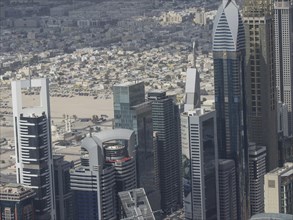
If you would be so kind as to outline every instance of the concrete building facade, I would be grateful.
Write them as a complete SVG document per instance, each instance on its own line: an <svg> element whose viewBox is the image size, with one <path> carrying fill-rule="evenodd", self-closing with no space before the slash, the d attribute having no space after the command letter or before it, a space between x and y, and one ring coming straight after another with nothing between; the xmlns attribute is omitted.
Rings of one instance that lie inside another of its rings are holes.
<svg viewBox="0 0 293 220"><path fill-rule="evenodd" d="M271 171L264 176L264 197L265 209L265 213L276 213L293 214L293 189L292 191L293 183L293 163L285 163L282 168L277 168Z"/></svg>
<svg viewBox="0 0 293 220"><path fill-rule="evenodd" d="M34 197L36 194L34 190L30 188L25 187L19 184L13 184L9 184L1 185L0 188L0 219L3 220L35 220Z"/></svg>
<svg viewBox="0 0 293 220"><path fill-rule="evenodd" d="M258 0L256 5L255 0L244 0L244 10L243 8L246 47L245 74L245 78L247 113L247 121L248 137L249 141L267 147L267 171L274 169L278 166L278 154L277 115L277 104L276 81L275 69L274 38L274 32L273 13L270 1L264 0Z"/></svg>

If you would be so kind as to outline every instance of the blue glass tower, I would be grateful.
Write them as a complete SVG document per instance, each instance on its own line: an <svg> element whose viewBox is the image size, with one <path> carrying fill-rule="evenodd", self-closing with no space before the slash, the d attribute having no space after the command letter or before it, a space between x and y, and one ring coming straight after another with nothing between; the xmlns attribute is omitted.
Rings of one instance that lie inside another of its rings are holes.
<svg viewBox="0 0 293 220"><path fill-rule="evenodd" d="M216 17L214 21L213 38L214 75L215 79L215 102L217 122L217 131L219 151L219 158L234 159L236 167L236 182L238 219L249 219L249 186L248 163L248 149L246 123L244 74L245 58L245 41L244 28L239 9L234 0L224 0L218 10Z"/></svg>

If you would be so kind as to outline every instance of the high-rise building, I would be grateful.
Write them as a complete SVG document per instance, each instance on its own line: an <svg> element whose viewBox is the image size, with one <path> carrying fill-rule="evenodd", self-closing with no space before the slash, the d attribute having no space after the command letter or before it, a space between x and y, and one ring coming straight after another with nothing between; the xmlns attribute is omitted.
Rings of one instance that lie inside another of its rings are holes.
<svg viewBox="0 0 293 220"><path fill-rule="evenodd" d="M131 190L136 188L136 168L135 153L136 143L134 131L126 129L115 129L113 130L108 130L93 134L92 136L84 138L81 144L81 166L77 167L71 171L70 180L72 189L74 193L75 207L75 217L79 220L90 220L103 219L112 220L116 219L119 213L117 205L119 191Z"/></svg>
<svg viewBox="0 0 293 220"><path fill-rule="evenodd" d="M288 124L287 122L289 121L288 114L288 106L280 101L278 101L277 110L278 126L277 124L278 132L278 133L285 137L289 137L289 133Z"/></svg>
<svg viewBox="0 0 293 220"><path fill-rule="evenodd" d="M205 113L203 108L181 113L181 127L182 149L183 189L183 202L185 217L185 219L195 220L208 219L220 219L219 216L220 211L219 207L218 186L218 159L216 125L216 112L211 112Z"/></svg>
<svg viewBox="0 0 293 220"><path fill-rule="evenodd" d="M239 9L234 0L224 0L219 8L214 21L213 34L213 49L214 69L215 91L215 106L217 117L217 132L219 151L219 157L222 159L232 159L235 161L236 178L237 204L237 219L245 220L249 218L250 209L249 200L248 148L246 120L245 85L244 79L245 75L245 42L244 27Z"/></svg>
<svg viewBox="0 0 293 220"><path fill-rule="evenodd" d="M274 21L275 53L276 75L276 80L277 92L278 100L284 103L288 106L288 121L287 125L290 135L293 135L293 119L292 115L293 101L293 33L293 0L274 0Z"/></svg>
<svg viewBox="0 0 293 220"><path fill-rule="evenodd" d="M254 143L250 143L249 146L249 165L250 187L250 199L251 211L251 215L253 215L264 212L264 176L266 173L266 147L264 146L258 146Z"/></svg>
<svg viewBox="0 0 293 220"><path fill-rule="evenodd" d="M184 111L186 112L193 109L200 108L201 103L200 96L200 82L199 73L196 68L188 68L187 71L185 89L185 94Z"/></svg>
<svg viewBox="0 0 293 220"><path fill-rule="evenodd" d="M9 184L0 185L0 219L3 220L32 220L36 219L35 217L34 202L34 197L36 194L34 190L30 188L27 188L21 185L17 184L13 184L9 183Z"/></svg>
<svg viewBox="0 0 293 220"><path fill-rule="evenodd" d="M293 161L293 136L289 136L288 121L288 106L280 101L278 101L277 118L278 116L278 145L279 167L282 167L285 162L288 162Z"/></svg>
<svg viewBox="0 0 293 220"><path fill-rule="evenodd" d="M53 163L51 138L49 88L47 79L32 79L34 80L12 81L12 88L13 114L15 143L16 164L17 182L25 186L30 187L36 190L35 203L36 218L39 220L44 219L55 219L56 215L55 210L54 185ZM40 96L40 106L26 107L22 100L22 89L27 89L29 88L40 88L39 92Z"/></svg>
<svg viewBox="0 0 293 220"><path fill-rule="evenodd" d="M293 163L285 163L282 168L277 168L264 175L264 195L265 213L278 213L293 214L293 189L292 191L293 183Z"/></svg>
<svg viewBox="0 0 293 220"><path fill-rule="evenodd" d="M152 210L145 192L143 188L137 188L139 189L135 189L127 191L120 192L118 193L120 200L122 213L122 220L138 219L149 220L155 220L155 217Z"/></svg>
<svg viewBox="0 0 293 220"><path fill-rule="evenodd" d="M234 160L224 159L219 159L218 173L219 177L219 196L220 218L218 219L225 220L232 220L237 219L237 210L236 189L236 181L235 164Z"/></svg>
<svg viewBox="0 0 293 220"><path fill-rule="evenodd" d="M159 179L160 184L161 200L161 209L166 213L170 213L177 210L181 205L181 187L180 189L181 181L180 175L181 169L181 160L180 156L181 148L181 144L178 133L179 131L177 123L176 123L179 112L174 109L179 107L174 103L172 98L167 96L165 91L155 90L148 93L148 99L152 104L152 113L153 131L156 132L158 157L158 165L160 178Z"/></svg>
<svg viewBox="0 0 293 220"><path fill-rule="evenodd" d="M244 0L244 9L243 10L246 44L246 62L245 77L247 113L247 118L248 140L257 144L258 145L267 146L267 170L272 170L278 166L278 146L277 123L277 101L274 57L274 35L272 3L268 0Z"/></svg>
<svg viewBox="0 0 293 220"><path fill-rule="evenodd" d="M73 194L70 188L70 169L72 169L74 165L70 162L64 160L64 156L58 155L53 155L54 172L55 186L56 211L56 219L59 220L72 220L74 219L73 212Z"/></svg>
<svg viewBox="0 0 293 220"><path fill-rule="evenodd" d="M159 189L158 189L156 184L158 176L156 176L157 172L155 170L155 163L153 143L152 113L152 108L151 103L145 101L145 96L144 83L142 82L136 83L128 82L113 86L114 114L115 128L122 128L134 130L136 135L137 145L137 175L138 187L144 188L153 210L160 210L160 199L158 195L160 195Z"/></svg>

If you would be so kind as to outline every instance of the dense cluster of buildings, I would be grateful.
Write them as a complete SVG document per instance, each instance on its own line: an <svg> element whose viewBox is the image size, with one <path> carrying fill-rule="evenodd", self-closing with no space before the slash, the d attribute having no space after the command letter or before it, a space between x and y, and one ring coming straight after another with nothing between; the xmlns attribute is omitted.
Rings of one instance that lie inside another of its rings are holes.
<svg viewBox="0 0 293 220"><path fill-rule="evenodd" d="M212 70L212 54L208 53L211 49L210 38L213 18L217 11L213 10L204 11L201 7L192 5L189 10L181 5L175 6L166 3L166 8L153 8L150 1L135 1L129 0L122 3L118 1L105 1L98 3L83 1L74 1L74 3L59 2L54 8L54 3L42 5L27 4L18 5L14 3L9 6L3 6L1 39L1 83L8 84L10 80L26 79L30 75L34 77L48 77L51 84L50 88L52 96L63 96L67 97L81 95L111 97L111 87L122 78L129 81L136 79L143 80L147 83L146 90L158 88L173 91L182 95L185 77L184 73L188 62L187 57L190 53L192 42L196 42L198 56L197 60L199 69L202 70L203 88L211 94L213 93ZM188 15L188 18L176 24L163 22L164 15L170 13ZM35 27L31 22L39 24ZM14 26L8 26L11 22Z"/></svg>
<svg viewBox="0 0 293 220"><path fill-rule="evenodd" d="M79 164L66 161L63 156L53 154L52 147L50 105L49 96L49 80L45 78L12 81L11 87L12 91L16 170L17 184L4 184L0 186L0 219L34 219L38 220L73 219L80 220L113 219L167 219L208 220L293 219L293 121L292 117L293 95L293 4L292 0L274 0L274 8L265 0L259 0L258 4L254 4L252 0L245 0L242 13L234 0L223 0L214 19L212 37L212 52L214 87L214 106L210 107L204 106L201 98L203 78L199 76L204 68L198 66L195 49L197 45L193 44L193 54L190 58L191 66L186 69L183 101L179 102L175 96L167 95L166 91L175 89L162 87L145 89L151 82L140 76L142 72L136 72L131 80L118 74L115 84L110 71L107 80L113 83L112 88L114 116L112 127L95 133L92 128L81 141ZM135 53L122 51L113 46L111 52L105 50L100 59L107 59L117 63L125 72L130 64L123 66L129 60L115 59L113 53L132 56L142 63L147 59L157 59L149 55L139 56ZM40 99L40 106L25 107L22 98L23 90L32 91L37 86ZM163 15L163 22L179 23L188 18L189 14L171 12ZM95 55L84 54L81 49L69 55L73 58L76 53L80 53L80 59L91 64L97 62L96 68L105 68ZM87 89L93 77L87 82L83 78L80 85ZM155 76L157 83L174 80ZM159 54L162 50L155 48L151 51ZM93 54L100 52L85 48ZM184 59L177 56L178 64ZM86 21L79 24L87 25ZM169 61L165 58L162 63Z"/></svg>

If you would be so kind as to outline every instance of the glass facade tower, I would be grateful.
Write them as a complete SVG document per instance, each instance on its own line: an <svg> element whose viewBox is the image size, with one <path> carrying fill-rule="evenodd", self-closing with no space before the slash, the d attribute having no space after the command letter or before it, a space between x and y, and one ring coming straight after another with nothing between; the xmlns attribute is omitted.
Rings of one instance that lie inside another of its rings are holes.
<svg viewBox="0 0 293 220"><path fill-rule="evenodd" d="M181 180L180 176L181 158L180 159L181 151L181 140L179 140L179 131L177 121L178 116L179 118L179 111L174 110L179 107L174 103L172 98L167 96L165 91L157 90L148 93L148 100L152 102L152 113L153 129L156 134L157 139L158 159L158 163L160 178L161 204L162 210L166 213L170 213L178 209L181 205Z"/></svg>
<svg viewBox="0 0 293 220"><path fill-rule="evenodd" d="M293 0L274 0L274 18L275 48L275 52L276 74L276 81L278 100L287 105L288 109L288 129L289 135L293 135L293 118L292 114L293 104Z"/></svg>
<svg viewBox="0 0 293 220"><path fill-rule="evenodd" d="M215 111L211 112L205 113L203 109L196 109L181 114L181 127L182 149L183 188L183 200L185 219L196 220L208 219L213 220L220 219L219 215L220 211L219 207L218 178L218 158L217 145L216 122L216 116Z"/></svg>
<svg viewBox="0 0 293 220"><path fill-rule="evenodd" d="M217 117L217 132L219 151L219 157L222 159L232 159L235 161L236 181L238 219L244 220L249 218L249 186L248 163L248 149L246 125L246 112L244 75L245 57L245 41L244 28L239 9L234 0L224 0L219 8L214 21L213 34L213 49L214 69L215 91L215 105Z"/></svg>
<svg viewBox="0 0 293 220"><path fill-rule="evenodd" d="M157 210L160 209L159 189L156 184L158 176L155 174L159 173L155 171L155 163L153 143L152 107L151 103L145 101L145 94L144 83L142 82L136 83L129 82L113 86L114 110L114 116L115 128L122 128L135 130L137 144L137 175L138 187L144 188L146 192L153 210Z"/></svg>

